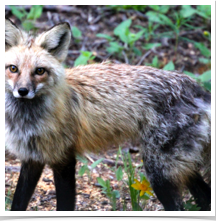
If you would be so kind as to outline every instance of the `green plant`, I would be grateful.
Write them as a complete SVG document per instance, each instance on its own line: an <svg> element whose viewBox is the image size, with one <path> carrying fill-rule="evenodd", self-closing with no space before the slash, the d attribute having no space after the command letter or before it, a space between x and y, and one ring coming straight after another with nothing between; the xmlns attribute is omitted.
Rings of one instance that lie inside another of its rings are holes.
<svg viewBox="0 0 216 221"><path fill-rule="evenodd" d="M176 12L173 15L173 17L171 20L170 18L164 14L162 13L165 13L159 7L157 11L149 11L145 14L148 16L149 22L152 22L157 23L164 26L169 26L167 27L171 28L171 32L167 32L167 33L169 37L172 36L173 31L175 35L175 52L177 52L177 50L179 39L180 30L182 27L182 26L187 24L189 20L189 19L184 18L180 13ZM169 8L164 8L167 10L169 10ZM172 20L173 19L175 21L173 22ZM166 36L166 33L162 33L165 34Z"/></svg>
<svg viewBox="0 0 216 221"><path fill-rule="evenodd" d="M76 26L72 26L71 30L72 32L72 34L75 40L75 43L79 43L82 38L82 33Z"/></svg>
<svg viewBox="0 0 216 221"><path fill-rule="evenodd" d="M131 19L127 19L118 25L114 30L114 35L119 37L121 41L125 43L127 48L128 44L130 46L128 47L133 47L135 42L143 35L144 31L142 30L136 33L134 33L130 32L129 28L131 25L132 21Z"/></svg>
<svg viewBox="0 0 216 221"><path fill-rule="evenodd" d="M154 56L153 60L152 58L152 63L146 63L147 66L151 66L157 68L161 67L160 66L160 64L157 56Z"/></svg>
<svg viewBox="0 0 216 221"><path fill-rule="evenodd" d="M89 61L93 60L95 57L94 55L93 57L93 53L88 51L81 51L81 53L79 57L75 60L74 65L75 66L82 65L86 65L88 62Z"/></svg>
<svg viewBox="0 0 216 221"><path fill-rule="evenodd" d="M183 27L186 30L194 30L197 28L189 24L194 15L197 14L202 17L206 20L210 20L211 16L211 6L207 5L202 5L195 7L197 8L192 7L189 5L185 5L181 6L181 10L179 11L175 11L169 14L169 17L163 13L167 13L167 11L171 9L168 7L163 9L162 6L159 6L155 5L153 6L149 6L149 7L154 10L151 10L146 13L147 17L148 15L149 23L154 23L158 24L162 26L166 26L168 31L166 32L160 33L159 36L166 36L170 38L172 38L174 32L175 40L175 51L177 54L177 49L179 42L180 39L185 41L185 38L181 38L180 33ZM204 44L196 42L197 43L194 42L195 47L199 49L204 56L209 56L210 52L209 51L205 46ZM211 36L209 32L208 31L204 31L204 36L208 39L210 40ZM198 27L201 28L203 27Z"/></svg>
<svg viewBox="0 0 216 221"><path fill-rule="evenodd" d="M144 11L147 6L145 5L109 5L106 7L109 7L113 9L118 11L121 10L125 10L132 9L138 11Z"/></svg>
<svg viewBox="0 0 216 221"><path fill-rule="evenodd" d="M165 14L166 13L170 10L171 6L169 5L149 5L150 8L157 12Z"/></svg>
<svg viewBox="0 0 216 221"><path fill-rule="evenodd" d="M198 80L196 81L207 90L211 92L211 70L207 70L209 71L205 71L202 75L197 76L190 72L186 71L184 71L184 73L193 78L196 80Z"/></svg>
<svg viewBox="0 0 216 221"><path fill-rule="evenodd" d="M195 204L194 199L192 196L189 200L188 200L183 204L185 211L199 211L201 208L197 206L199 205Z"/></svg>
<svg viewBox="0 0 216 221"><path fill-rule="evenodd" d="M116 199L120 197L120 195L119 191L115 190L112 190L111 186L110 185L110 181L108 180L104 181L106 180L104 180L100 177L97 178L98 183L102 186L102 191L109 199L111 203L113 211L117 210L116 209Z"/></svg>
<svg viewBox="0 0 216 221"><path fill-rule="evenodd" d="M24 29L28 31L35 28L34 25L34 21L42 16L43 6L41 5L33 5L28 13L24 8L21 7L19 8L15 6L11 5L10 6L13 15L15 15L21 22Z"/></svg>
<svg viewBox="0 0 216 221"><path fill-rule="evenodd" d="M155 36L155 31L159 26L159 24L155 24L154 22L149 21L147 25L148 25L146 29L146 27L143 27L139 25L135 25L134 27L139 28L141 30L143 30L145 41L148 42L152 39L151 38Z"/></svg>
<svg viewBox="0 0 216 221"><path fill-rule="evenodd" d="M166 64L163 68L163 70L167 70L171 71L175 70L175 66L173 62L171 60L170 62Z"/></svg>
<svg viewBox="0 0 216 221"><path fill-rule="evenodd" d="M119 167L116 171L116 176L118 181L121 181L121 179L124 183L129 189L131 200L132 210L135 211L142 211L144 206L146 202L149 198L149 195L145 193L148 192L149 188L148 190L149 184L146 190L140 196L140 188L135 188L134 183L134 181L139 181L136 178L136 174L139 173L140 178L142 181L141 185L139 187L143 188L144 187L143 182L148 182L145 176L140 172L136 172L137 168L141 168L143 165L143 163L142 163L136 167L133 166L132 161L130 154L131 153L126 153L122 152L120 146L119 148L118 155L122 157L124 167ZM123 171L125 172L127 176L127 180L123 180ZM118 159L120 157L117 157L117 161ZM137 182L137 183L138 184L140 182Z"/></svg>
<svg viewBox="0 0 216 221"><path fill-rule="evenodd" d="M112 54L116 54L119 56L123 56L129 63L133 58L134 54L139 56L142 54L140 50L139 49L135 47L135 42L140 39L145 31L145 29L143 29L136 33L134 33L130 31L130 27L132 23L132 19L127 19L119 24L114 30L113 33L115 37L100 33L95 36L100 37L107 39L109 43L109 45L106 49L108 53ZM132 56L130 60L128 58L128 54L132 54Z"/></svg>
<svg viewBox="0 0 216 221"><path fill-rule="evenodd" d="M9 211L10 210L10 206L12 202L11 198L12 200L12 193L10 188L7 192L5 199L5 211Z"/></svg>
<svg viewBox="0 0 216 221"><path fill-rule="evenodd" d="M193 16L195 14L197 14L202 17L206 19L210 19L211 17L211 5L197 5L197 7L195 8L191 7L193 6L187 5L183 5L181 11L180 10L181 15L185 18Z"/></svg>
<svg viewBox="0 0 216 221"><path fill-rule="evenodd" d="M94 168L104 160L104 158L99 159L93 163L89 166L88 165L88 160L85 158L78 155L77 156L77 160L78 160L83 163L83 167L82 165L78 172L79 176L83 176L85 172L86 174L87 172L87 174L90 180L90 177L91 179L90 173Z"/></svg>

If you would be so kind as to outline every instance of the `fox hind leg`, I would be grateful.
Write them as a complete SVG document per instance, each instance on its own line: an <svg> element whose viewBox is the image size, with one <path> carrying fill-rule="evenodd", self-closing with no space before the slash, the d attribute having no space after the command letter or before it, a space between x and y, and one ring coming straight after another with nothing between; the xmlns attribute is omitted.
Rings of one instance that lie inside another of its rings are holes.
<svg viewBox="0 0 216 221"><path fill-rule="evenodd" d="M172 180L169 180L163 176L163 172L159 170L155 171L151 171L151 173L148 173L148 166L145 166L148 176L149 180L154 191L156 195L159 200L163 205L165 210L168 211L181 211L185 210L183 208L182 195L181 197L182 192L180 187L175 184Z"/></svg>
<svg viewBox="0 0 216 221"><path fill-rule="evenodd" d="M192 195L194 196L195 200L199 207L201 207L201 210L204 211L210 210L211 198L211 189L207 183L205 183L205 182L199 173L194 173L193 176L192 174L188 180L187 184L186 184Z"/></svg>

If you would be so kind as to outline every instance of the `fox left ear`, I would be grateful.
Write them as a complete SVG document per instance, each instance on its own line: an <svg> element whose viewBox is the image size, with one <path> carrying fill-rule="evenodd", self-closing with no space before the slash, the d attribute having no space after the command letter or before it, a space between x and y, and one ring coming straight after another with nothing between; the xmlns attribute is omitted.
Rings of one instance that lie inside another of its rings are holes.
<svg viewBox="0 0 216 221"><path fill-rule="evenodd" d="M5 19L5 51L6 51L10 48L17 45L21 42L23 38L23 34L25 34L18 28L17 27L13 22L8 19Z"/></svg>
<svg viewBox="0 0 216 221"><path fill-rule="evenodd" d="M43 33L37 37L35 42L50 53L51 54L59 61L61 62L64 61L67 55L69 46L70 45L71 35L71 31L70 26L69 24L65 22L66 23L62 23L55 26L49 30Z"/></svg>

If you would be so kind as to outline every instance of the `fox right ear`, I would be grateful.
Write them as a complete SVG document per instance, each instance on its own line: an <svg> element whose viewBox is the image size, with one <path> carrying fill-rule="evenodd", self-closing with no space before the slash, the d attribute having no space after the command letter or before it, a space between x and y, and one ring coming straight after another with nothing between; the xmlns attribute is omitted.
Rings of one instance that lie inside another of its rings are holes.
<svg viewBox="0 0 216 221"><path fill-rule="evenodd" d="M5 19L5 51L9 49L10 47L18 45L22 37L22 33L21 32L13 22L8 19Z"/></svg>

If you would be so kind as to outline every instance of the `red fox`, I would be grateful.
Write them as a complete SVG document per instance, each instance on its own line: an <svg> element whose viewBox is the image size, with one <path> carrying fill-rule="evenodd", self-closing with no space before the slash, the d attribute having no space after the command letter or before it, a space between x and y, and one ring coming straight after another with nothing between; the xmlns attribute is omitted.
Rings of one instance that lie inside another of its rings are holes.
<svg viewBox="0 0 216 221"><path fill-rule="evenodd" d="M206 177L210 178L211 138L211 95L207 92L192 79L184 74L162 70L146 66L132 66L124 64L110 64L106 63L81 66L65 70L61 64L66 58L71 38L71 31L68 23L61 23L36 36L25 33L9 20L5 19L5 125L6 147L10 152L15 154L22 162L20 174L13 200L11 210L25 210L32 195L45 164L49 165L53 170L57 201L57 210L72 211L75 207L75 176L76 154L82 154L88 152L98 152L106 148L110 148L111 144L119 144L128 139L139 139L142 147L143 157L146 172L154 192L166 210L183 210L182 193L182 188L187 186L201 210L210 210L211 198L211 192L210 185L205 182L199 168L205 168Z"/></svg>

